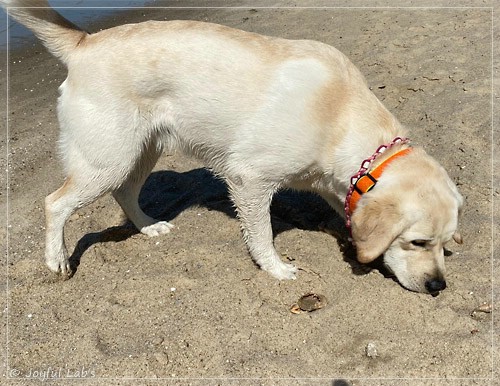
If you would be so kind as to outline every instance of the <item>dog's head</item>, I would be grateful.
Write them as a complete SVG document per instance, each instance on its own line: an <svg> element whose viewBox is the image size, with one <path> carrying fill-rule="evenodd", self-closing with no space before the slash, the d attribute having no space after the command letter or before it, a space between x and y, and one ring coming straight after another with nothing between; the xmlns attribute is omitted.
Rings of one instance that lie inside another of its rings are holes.
<svg viewBox="0 0 500 386"><path fill-rule="evenodd" d="M407 155L389 165L375 188L362 196L357 207L352 216L352 234L357 250L358 260L362 263L368 263L383 255L384 264L396 277L402 286L413 291L428 293L436 293L446 288L445 275L444 246L451 240L461 243L461 237L457 230L458 218L463 204L463 200L456 187L442 167L422 150L417 148Z"/></svg>

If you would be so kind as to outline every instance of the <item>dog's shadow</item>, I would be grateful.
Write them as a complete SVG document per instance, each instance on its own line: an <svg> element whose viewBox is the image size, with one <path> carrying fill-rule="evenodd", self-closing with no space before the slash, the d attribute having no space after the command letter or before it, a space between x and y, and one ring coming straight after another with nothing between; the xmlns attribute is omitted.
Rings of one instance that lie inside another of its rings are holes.
<svg viewBox="0 0 500 386"><path fill-rule="evenodd" d="M201 168L182 173L171 171L160 171L152 173L143 186L139 200L140 205L147 214L159 220L168 221L172 220L185 210L191 207L203 207L225 213L228 217L235 218L236 214L233 204L229 197L228 190L224 182L217 178L208 170ZM354 274L360 275L368 273L372 268L359 264L356 260L355 249L348 240L348 234L344 224L344 220L320 197L312 193L284 190L274 196L271 209L272 227L275 236L285 231L295 228L312 231L323 231L333 236L336 240L343 255L344 260L350 264ZM79 240L69 261L75 273L86 250L96 243L111 242L120 242L139 232L131 223L127 222L123 225L111 227L102 231L88 234L84 236Z"/></svg>

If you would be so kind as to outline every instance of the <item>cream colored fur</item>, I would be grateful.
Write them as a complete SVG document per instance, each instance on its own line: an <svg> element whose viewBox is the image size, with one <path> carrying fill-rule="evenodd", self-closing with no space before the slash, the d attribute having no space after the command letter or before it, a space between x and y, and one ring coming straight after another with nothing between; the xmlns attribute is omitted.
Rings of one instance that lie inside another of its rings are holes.
<svg viewBox="0 0 500 386"><path fill-rule="evenodd" d="M274 247L269 210L272 197L277 190L287 187L318 192L341 214L350 176L356 172L362 160L372 154L379 145L404 134L403 128L370 91L360 73L346 57L333 47L314 41L293 41L263 36L208 23L185 21L159 22L153 21L116 27L93 34L84 33L51 9L9 8L10 14L31 29L68 68L68 76L61 86L58 110L61 131L60 143L67 179L61 188L46 198L47 237L45 258L50 269L67 274L71 272L63 234L64 224L73 211L90 203L103 194L111 192L130 219L142 233L152 236L168 233L173 225L149 217L139 208L138 197L140 189L163 150L180 149L199 158L227 183L241 221L244 237L254 262L278 279L295 279L296 268L282 261ZM455 232L462 199L443 169L422 150L416 149L412 154L391 164L374 190L363 196L353 217L353 235L361 262L368 262L383 254L387 265L406 288L427 293L426 282L444 278L443 245ZM3 0L4 7L49 6L45 1L25 0ZM413 239L428 239L428 244L418 250L410 246Z"/></svg>

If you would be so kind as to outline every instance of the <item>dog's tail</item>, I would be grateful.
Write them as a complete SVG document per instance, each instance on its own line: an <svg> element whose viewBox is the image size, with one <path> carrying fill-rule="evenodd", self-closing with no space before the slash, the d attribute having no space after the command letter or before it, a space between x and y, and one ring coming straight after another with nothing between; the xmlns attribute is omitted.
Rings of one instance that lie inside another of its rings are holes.
<svg viewBox="0 0 500 386"><path fill-rule="evenodd" d="M66 19L53 9L50 6L47 0L0 0L0 4L6 9L8 14L34 32L34 33L43 43L51 53L66 64L72 51L86 39L87 33Z"/></svg>

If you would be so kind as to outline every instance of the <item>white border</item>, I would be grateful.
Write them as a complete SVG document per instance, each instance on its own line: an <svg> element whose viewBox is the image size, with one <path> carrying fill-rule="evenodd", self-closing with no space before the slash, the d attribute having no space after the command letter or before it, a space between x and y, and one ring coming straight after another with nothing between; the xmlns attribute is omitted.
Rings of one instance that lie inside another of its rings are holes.
<svg viewBox="0 0 500 386"><path fill-rule="evenodd" d="M10 202L9 198L10 190L10 170L9 166L10 156L10 148L9 111L9 89L10 91L9 74L10 50L9 44L10 38L9 17L8 10L6 10L6 60L6 67L5 71L6 83L6 115L5 119L6 131L5 137L6 149L6 166L5 164L6 178L5 194L6 200L6 221L5 225L6 229L6 270L6 287L5 294L6 296L4 310L6 312L5 333L5 360L4 365L5 377L9 380L9 360L10 356L9 345L9 331L10 314L9 267L10 231L9 233L10 219Z"/></svg>
<svg viewBox="0 0 500 386"><path fill-rule="evenodd" d="M289 6L185 6L159 7L142 7L128 6L116 7L82 6L74 7L54 6L53 9L118 9L122 10L159 9L233 9L237 10L248 9L277 9L296 10L307 9L317 10L340 9L348 10L355 9L382 10L393 9L414 10L443 9L475 9L489 10L491 14L491 121L491 236L491 304L494 305L494 201L494 160L495 138L493 129L495 124L494 93L494 18L495 14L494 7L472 6L377 6L370 7L356 6L299 6L295 7ZM161 378L145 377L141 378L127 377L108 377L82 378L77 380L94 380L98 381L105 380L130 381L134 380L145 381L187 381L216 380L236 381L243 380L258 380L263 381L280 380L300 381L304 380L331 381L339 380L352 381L358 380L373 381L382 380L386 381L393 380L421 380L425 381L438 380L453 381L464 380L468 381L479 380L487 380L492 384L495 379L495 345L494 328L495 314L493 309L491 320L490 330L491 338L491 377L448 377L444 378L432 377L416 377L408 378L400 377L392 378L378 377L372 378L342 377L294 378L296 377L282 378L267 377L253 378L249 377L225 378L210 377L204 378L177 377ZM10 308L9 285L9 215L10 211L9 204L9 167L10 153L9 140L10 136L9 123L9 105L10 43L9 6L6 10L6 56L7 60L6 73L7 100L6 105L6 226L6 305L7 315L5 336L6 340L5 359L5 365L6 379L19 380L24 378L8 376L12 370L9 365L9 312ZM76 379L55 379L55 381L68 381Z"/></svg>

